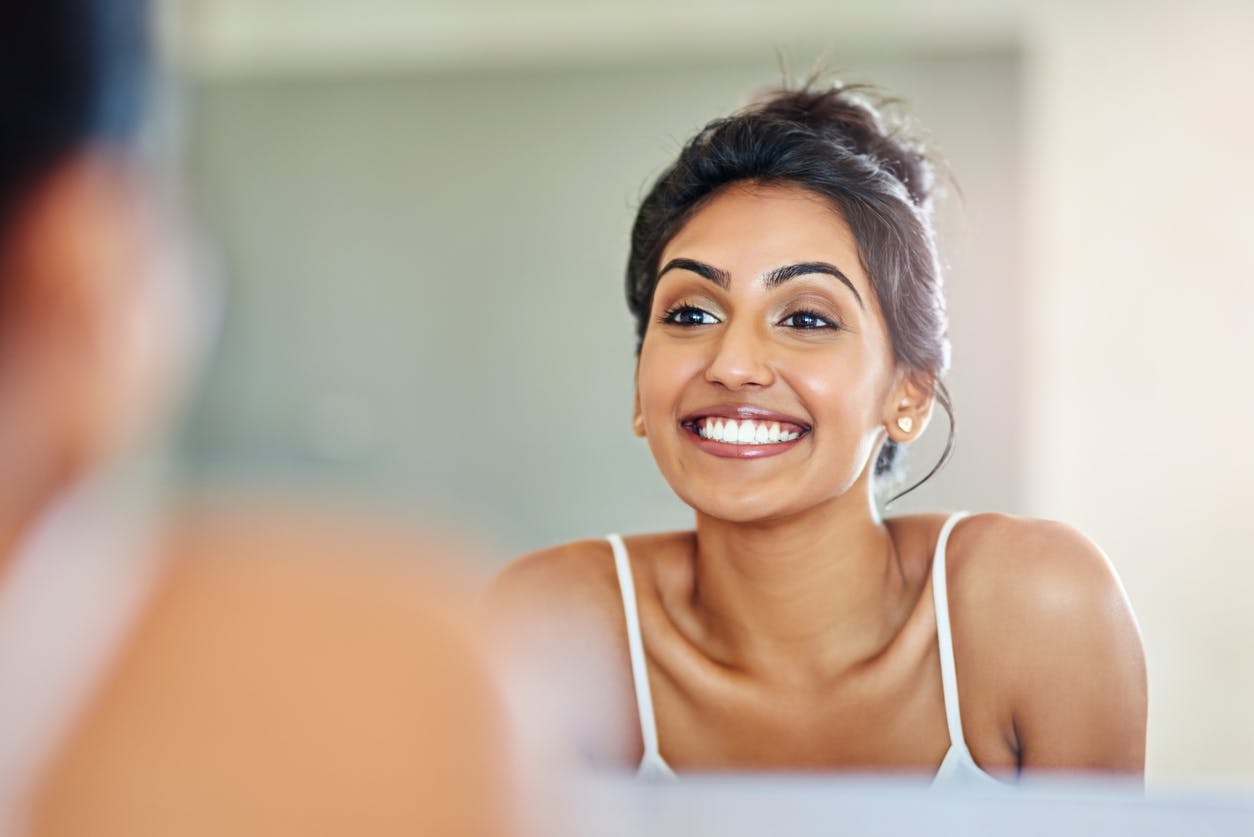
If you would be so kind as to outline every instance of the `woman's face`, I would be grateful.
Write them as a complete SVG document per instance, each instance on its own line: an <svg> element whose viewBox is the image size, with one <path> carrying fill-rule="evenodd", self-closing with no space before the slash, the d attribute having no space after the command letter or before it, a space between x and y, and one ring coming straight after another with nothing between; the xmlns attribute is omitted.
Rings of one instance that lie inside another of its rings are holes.
<svg viewBox="0 0 1254 837"><path fill-rule="evenodd" d="M711 516L739 523L793 515L846 494L869 470L869 466L909 389L896 369L887 332L873 288L863 270L853 234L837 210L821 197L798 187L735 185L721 192L695 214L665 248L659 261L659 278L637 368L636 430L645 435L663 476L684 502Z"/></svg>

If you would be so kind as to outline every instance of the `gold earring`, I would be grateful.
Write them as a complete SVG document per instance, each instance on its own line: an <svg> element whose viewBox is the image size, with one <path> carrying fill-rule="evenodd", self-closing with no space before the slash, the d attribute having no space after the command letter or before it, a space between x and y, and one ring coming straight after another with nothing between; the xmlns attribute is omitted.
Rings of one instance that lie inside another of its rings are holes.
<svg viewBox="0 0 1254 837"><path fill-rule="evenodd" d="M913 427L913 419L908 416L902 416L897 419L897 425L902 432L907 434L911 432Z"/></svg>

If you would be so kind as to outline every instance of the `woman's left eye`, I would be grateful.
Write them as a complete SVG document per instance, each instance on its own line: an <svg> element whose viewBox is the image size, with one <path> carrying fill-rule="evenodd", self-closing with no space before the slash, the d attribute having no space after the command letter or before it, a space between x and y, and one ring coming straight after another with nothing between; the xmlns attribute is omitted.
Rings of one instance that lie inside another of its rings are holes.
<svg viewBox="0 0 1254 837"><path fill-rule="evenodd" d="M837 324L828 318L815 312L802 310L794 312L782 320L779 324L786 327L804 330L821 329L828 328L833 329L838 328Z"/></svg>

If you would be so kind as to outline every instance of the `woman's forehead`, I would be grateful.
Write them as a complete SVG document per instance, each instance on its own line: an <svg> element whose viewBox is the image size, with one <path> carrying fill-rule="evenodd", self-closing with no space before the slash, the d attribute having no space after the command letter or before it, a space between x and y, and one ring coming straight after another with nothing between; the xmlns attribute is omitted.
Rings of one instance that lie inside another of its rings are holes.
<svg viewBox="0 0 1254 837"><path fill-rule="evenodd" d="M783 265L806 262L826 262L834 265L849 277L863 298L873 293L863 268L853 233L837 208L827 199L803 188L789 185L735 184L719 192L694 214L664 248L658 263L660 268L673 258L691 258L710 264L729 274L733 282L754 278Z"/></svg>

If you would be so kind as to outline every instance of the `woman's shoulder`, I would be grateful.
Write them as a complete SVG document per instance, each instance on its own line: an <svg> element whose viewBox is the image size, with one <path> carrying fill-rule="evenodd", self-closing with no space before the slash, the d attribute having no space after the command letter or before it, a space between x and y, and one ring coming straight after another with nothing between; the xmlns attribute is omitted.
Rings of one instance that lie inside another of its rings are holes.
<svg viewBox="0 0 1254 837"><path fill-rule="evenodd" d="M1112 607L1129 612L1121 583L1109 559L1093 541L1072 526L1057 521L994 513L981 513L968 516L955 525L946 548L946 567L950 599L955 608L1023 621L1027 616L1043 620L1097 620L1109 616Z"/></svg>
<svg viewBox="0 0 1254 837"><path fill-rule="evenodd" d="M488 584L482 598L483 607L489 611L567 619L580 611L600 610L607 600L612 601L616 593L617 584L610 544L606 539L583 539L545 548L525 554L509 562Z"/></svg>
<svg viewBox="0 0 1254 837"><path fill-rule="evenodd" d="M527 553L511 561L489 582L480 599L480 612L492 633L509 644L542 645L549 649L566 647L575 636L585 643L598 637L613 642L624 631L621 597L612 549L606 538L573 541Z"/></svg>
<svg viewBox="0 0 1254 837"><path fill-rule="evenodd" d="M529 553L512 561L490 582L481 599L480 615L520 713L536 730L552 731L548 745L562 751L562 742L570 743L579 757L595 764L620 765L630 762L635 732L633 690L623 600L611 545L605 538L571 542ZM648 582L656 555L654 535L625 538L638 595L649 596L654 586Z"/></svg>
<svg viewBox="0 0 1254 837"><path fill-rule="evenodd" d="M1000 695L999 705L1011 716L1023 767L1140 771L1144 756L1146 676L1143 646L1131 606L1112 563L1095 543L1072 526L1060 522L999 514L976 514L955 525L946 550L948 599L960 672L966 666L966 683L989 696Z"/></svg>
<svg viewBox="0 0 1254 837"><path fill-rule="evenodd" d="M489 584L484 595L485 605L490 608L539 608L555 616L570 616L569 610L604 610L608 602L621 618L621 590L612 547L607 537L572 541L525 554L508 563ZM691 537L691 533L675 533L640 534L623 538L638 596L650 586L643 581L651 576L655 565L673 553L678 542Z"/></svg>

